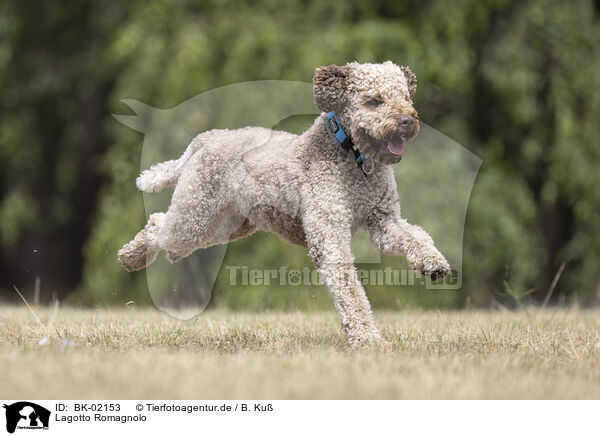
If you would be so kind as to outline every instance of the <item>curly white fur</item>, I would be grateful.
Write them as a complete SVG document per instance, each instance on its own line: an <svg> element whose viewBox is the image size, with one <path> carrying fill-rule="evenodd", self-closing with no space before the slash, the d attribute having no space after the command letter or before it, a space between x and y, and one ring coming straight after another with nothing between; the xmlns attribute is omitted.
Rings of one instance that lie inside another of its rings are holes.
<svg viewBox="0 0 600 436"><path fill-rule="evenodd" d="M334 110L361 150L376 162L374 172L366 178L357 166L352 155L344 156L334 148L326 130L324 113L320 115L309 129L301 135L255 127L233 130L214 130L197 135L180 159L156 165L142 173L137 181L138 188L147 191L156 191L168 186L176 185L168 212L151 215L145 228L119 251L119 262L129 271L143 268L153 261L160 250L165 250L170 261L176 261L199 249L241 238L259 230L272 231L287 241L309 247L309 255L324 277L330 294L341 318L342 329L351 344L362 344L379 338L367 297L358 279L350 246L353 233L361 227L369 231L371 243L385 253L406 256L411 267L433 278L442 277L450 271L449 265L426 232L402 219L393 171L388 163L397 162L400 157L388 151L385 144L389 137L412 138L418 131L418 116L410 101L417 81L409 70L387 62L383 64L348 64L342 67L332 66L317 69L314 80L316 105L323 111ZM398 120L408 118L411 122L402 124Z"/></svg>

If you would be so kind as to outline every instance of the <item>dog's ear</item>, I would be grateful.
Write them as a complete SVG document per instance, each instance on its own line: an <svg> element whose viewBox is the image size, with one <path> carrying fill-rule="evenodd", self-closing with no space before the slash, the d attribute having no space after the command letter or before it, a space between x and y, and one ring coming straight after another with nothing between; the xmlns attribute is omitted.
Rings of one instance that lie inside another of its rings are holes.
<svg viewBox="0 0 600 436"><path fill-rule="evenodd" d="M417 80L415 75L411 70L410 68L406 66L402 66L401 69L403 72L405 76L408 86L410 97L413 98L416 92L417 86Z"/></svg>
<svg viewBox="0 0 600 436"><path fill-rule="evenodd" d="M329 65L329 66L316 68L313 80L313 90L315 103L318 109L325 112L339 110L344 103L344 95L347 88L347 82L350 66Z"/></svg>

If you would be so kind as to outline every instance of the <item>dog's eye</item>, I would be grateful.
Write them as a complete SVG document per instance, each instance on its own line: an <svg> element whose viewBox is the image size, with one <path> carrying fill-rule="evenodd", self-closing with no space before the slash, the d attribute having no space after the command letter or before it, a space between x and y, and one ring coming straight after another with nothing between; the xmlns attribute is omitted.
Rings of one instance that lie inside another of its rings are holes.
<svg viewBox="0 0 600 436"><path fill-rule="evenodd" d="M369 98L365 103L365 105L370 107L375 108L383 104L383 101L379 98L373 97L375 98Z"/></svg>

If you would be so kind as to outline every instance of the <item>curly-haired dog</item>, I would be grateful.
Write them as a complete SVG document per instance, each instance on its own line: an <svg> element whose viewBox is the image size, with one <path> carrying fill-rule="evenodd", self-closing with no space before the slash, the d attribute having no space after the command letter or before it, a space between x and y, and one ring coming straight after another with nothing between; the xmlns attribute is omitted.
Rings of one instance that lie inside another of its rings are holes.
<svg viewBox="0 0 600 436"><path fill-rule="evenodd" d="M308 247L310 257L322 274L341 319L342 329L351 344L358 344L379 338L368 299L358 279L350 247L353 234L361 227L370 233L370 242L385 254L406 256L410 267L435 280L451 272L449 265L424 229L402 220L392 164L400 161L407 141L415 137L419 130L419 119L411 100L416 90L416 78L409 68L386 62L382 64L350 63L344 66L333 65L316 69L313 82L316 106L323 112L309 129L301 135L255 127L232 130L213 130L198 135L179 159L160 163L143 172L137 180L137 186L143 191L154 192L170 186L176 186L167 212L152 214L143 230L119 251L118 260L128 270L139 270L153 262L160 250L165 250L170 261L180 260L196 250L238 239L260 230L275 232L286 241Z"/></svg>

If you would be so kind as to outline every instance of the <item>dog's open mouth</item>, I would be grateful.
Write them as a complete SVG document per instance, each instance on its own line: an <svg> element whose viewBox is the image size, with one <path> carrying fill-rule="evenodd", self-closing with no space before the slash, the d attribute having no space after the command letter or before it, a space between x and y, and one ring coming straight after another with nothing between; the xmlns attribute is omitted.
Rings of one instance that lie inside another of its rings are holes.
<svg viewBox="0 0 600 436"><path fill-rule="evenodd" d="M389 152L397 156L402 156L403 153L405 148L405 142L403 138L399 137L395 137L387 141L387 148Z"/></svg>
<svg viewBox="0 0 600 436"><path fill-rule="evenodd" d="M406 147L407 139L400 132L396 132L384 138L377 138L370 135L364 128L360 128L355 131L353 138L358 146L360 151L376 162L386 164L394 164L400 162Z"/></svg>

